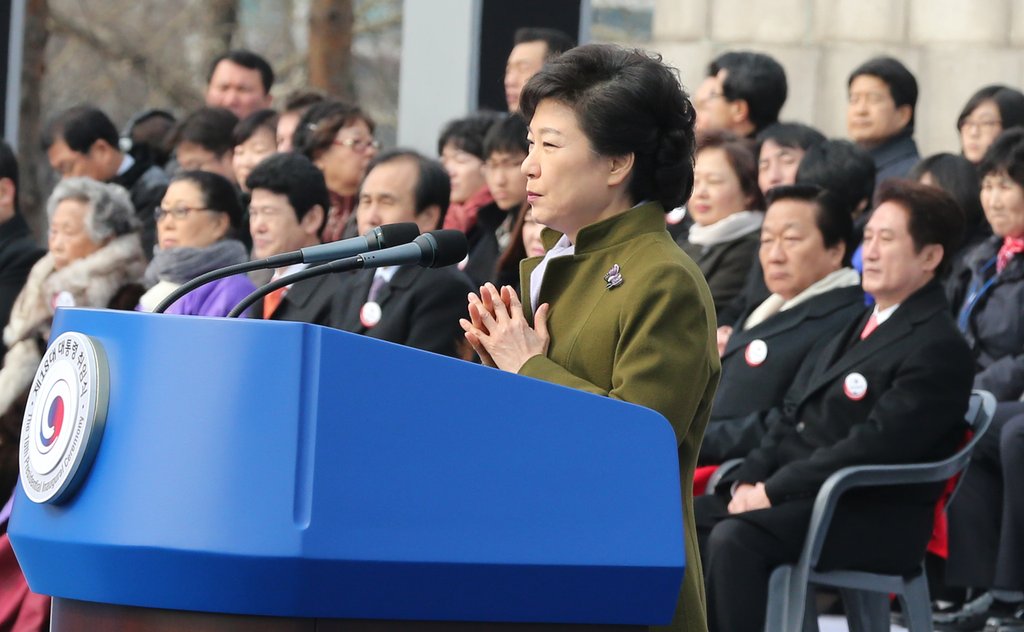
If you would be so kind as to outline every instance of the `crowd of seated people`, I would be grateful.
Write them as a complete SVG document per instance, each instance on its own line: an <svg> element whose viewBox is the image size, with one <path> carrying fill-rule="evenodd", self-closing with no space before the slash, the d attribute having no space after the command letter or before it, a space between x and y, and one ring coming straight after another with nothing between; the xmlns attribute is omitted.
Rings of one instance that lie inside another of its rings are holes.
<svg viewBox="0 0 1024 632"><path fill-rule="evenodd" d="M933 615L940 630L1024 630L1024 494L1014 486L1024 454L1024 93L1005 85L984 86L969 98L955 123L961 146L921 159L913 136L919 85L908 67L893 57L871 58L855 68L847 79L847 137L829 139L805 123L778 121L788 90L784 67L764 53L730 50L713 59L703 77L682 78L693 89L697 137L692 194L686 204L666 213L666 230L702 271L715 303L722 374L698 461L709 473L726 459L743 458L745 464L698 503L712 630L756 630L763 617L763 585L771 566L791 559L799 547L813 495L826 476L843 465L937 458L954 450L963 434L961 420L971 386L992 392L999 402L995 423L975 452L960 493L938 514L949 518L949 536L931 586L945 600ZM412 221L423 231L452 227L468 235L469 256L452 268L391 267L317 276L270 293L247 310L246 317L314 323L479 363L458 322L466 315L467 294L491 285L520 291L520 262L546 253L529 200L530 175L520 167L532 152L558 152L557 142L536 143L530 123L517 112L520 90L545 63L574 45L554 29L521 29L511 46L504 83L510 113L470 112L438 129L436 156L404 148L380 148L373 118L359 105L306 89L274 101L272 65L255 53L236 49L217 57L209 68L204 106L190 113L146 109L126 124L122 134L106 114L92 105L69 105L47 122L40 141L60 181L47 201L47 251L36 247L17 201L17 163L8 145L0 145L0 377L0 489L5 499L17 478L14 456L25 393L60 305L151 311L182 284L214 269L362 234L381 224ZM900 571L921 560L939 495L931 489L866 501L828 552L842 562ZM305 269L300 265L213 282L175 301L167 313L222 317L259 285ZM884 537L887 529L907 536L883 547L887 559L853 560L842 538ZM686 376L663 376L668 388ZM896 519L914 523L912 529L896 529Z"/></svg>

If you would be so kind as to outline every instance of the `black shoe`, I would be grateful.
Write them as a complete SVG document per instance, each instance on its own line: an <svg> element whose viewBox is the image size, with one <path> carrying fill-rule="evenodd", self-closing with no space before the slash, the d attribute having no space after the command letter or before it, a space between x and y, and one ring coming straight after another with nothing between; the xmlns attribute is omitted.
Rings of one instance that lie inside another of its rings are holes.
<svg viewBox="0 0 1024 632"><path fill-rule="evenodd" d="M987 591L958 610L950 613L940 613L932 615L935 629L945 632L976 632L985 628L987 623L990 618L1000 619L1012 616L1017 607L1017 605L997 600Z"/></svg>
<svg viewBox="0 0 1024 632"><path fill-rule="evenodd" d="M1024 632L1024 608L1020 608L1009 617L993 617L987 620L984 632Z"/></svg>

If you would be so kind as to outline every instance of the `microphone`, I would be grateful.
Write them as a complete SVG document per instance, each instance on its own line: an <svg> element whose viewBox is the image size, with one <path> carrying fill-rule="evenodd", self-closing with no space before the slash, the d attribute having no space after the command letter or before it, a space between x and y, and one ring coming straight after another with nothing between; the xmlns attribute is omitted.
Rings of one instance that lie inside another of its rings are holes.
<svg viewBox="0 0 1024 632"><path fill-rule="evenodd" d="M226 317L236 318L262 297L276 290L306 279L330 273L390 266L415 264L425 267L442 267L455 264L463 260L468 252L468 240L462 231L448 229L433 231L419 235L411 243L395 246L342 259L335 260L320 266L312 267L283 277L258 288L239 302Z"/></svg>
<svg viewBox="0 0 1024 632"><path fill-rule="evenodd" d="M407 244L419 235L419 228L413 221L379 226L369 231L365 235L308 247L258 260L243 262L211 271L181 285L158 304L153 313L162 313L176 301L193 290L206 284L225 277L261 269L286 267L300 263L316 263L346 258L373 250Z"/></svg>
<svg viewBox="0 0 1024 632"><path fill-rule="evenodd" d="M340 259L393 246L407 244L415 239L420 233L418 225L413 222L405 222L379 226L369 231L363 236L355 237L335 242L306 247L297 251L301 256L301 263L316 263Z"/></svg>

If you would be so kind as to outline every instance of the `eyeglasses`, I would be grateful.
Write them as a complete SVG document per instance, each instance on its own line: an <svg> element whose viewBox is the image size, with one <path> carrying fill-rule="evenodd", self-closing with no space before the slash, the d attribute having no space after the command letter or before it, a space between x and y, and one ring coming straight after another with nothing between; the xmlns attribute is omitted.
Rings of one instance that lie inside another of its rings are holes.
<svg viewBox="0 0 1024 632"><path fill-rule="evenodd" d="M996 119L984 119L980 120L964 119L961 124L960 129L965 130L971 128L978 130L994 131L1000 129L1002 125L1001 121Z"/></svg>
<svg viewBox="0 0 1024 632"><path fill-rule="evenodd" d="M332 141L332 145L338 145L347 147L358 153L362 153L371 147L376 150L380 148L380 142L374 139L350 138L340 140L336 139Z"/></svg>
<svg viewBox="0 0 1024 632"><path fill-rule="evenodd" d="M483 163L483 169L485 173L489 172L494 173L500 171L519 171L521 168L522 160L518 161L511 160L505 161L490 161L490 160Z"/></svg>
<svg viewBox="0 0 1024 632"><path fill-rule="evenodd" d="M273 207L258 207L250 206L248 209L248 215L250 219L257 220L261 217L269 220L282 215L285 211L284 209Z"/></svg>
<svg viewBox="0 0 1024 632"><path fill-rule="evenodd" d="M181 207L169 208L158 207L154 209L154 213L155 221L159 223L164 217L169 215L176 220L184 220L190 212L197 211L211 210L206 208L179 206Z"/></svg>
<svg viewBox="0 0 1024 632"><path fill-rule="evenodd" d="M724 93L720 92L713 91L696 100L693 104L695 108L703 107L713 100L725 97Z"/></svg>

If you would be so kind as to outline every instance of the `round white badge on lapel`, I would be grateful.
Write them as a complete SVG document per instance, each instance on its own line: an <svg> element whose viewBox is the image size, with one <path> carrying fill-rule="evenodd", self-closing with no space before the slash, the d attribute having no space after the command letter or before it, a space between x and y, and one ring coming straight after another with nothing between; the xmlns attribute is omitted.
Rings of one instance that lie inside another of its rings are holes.
<svg viewBox="0 0 1024 632"><path fill-rule="evenodd" d="M854 401L858 401L864 398L867 392L868 386L866 378L858 372L854 372L847 375L844 381L844 392L847 397Z"/></svg>
<svg viewBox="0 0 1024 632"><path fill-rule="evenodd" d="M748 344L745 350L744 356L746 361L749 366L754 367L760 366L766 359L768 352L767 344L762 339L756 339Z"/></svg>
<svg viewBox="0 0 1024 632"><path fill-rule="evenodd" d="M382 308L377 302L369 301L364 304L360 311L360 320L363 326L368 328L372 328L380 322L382 314Z"/></svg>

